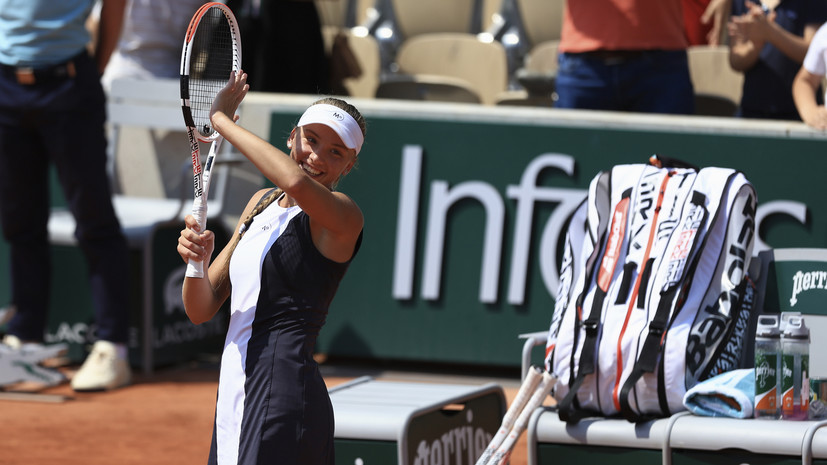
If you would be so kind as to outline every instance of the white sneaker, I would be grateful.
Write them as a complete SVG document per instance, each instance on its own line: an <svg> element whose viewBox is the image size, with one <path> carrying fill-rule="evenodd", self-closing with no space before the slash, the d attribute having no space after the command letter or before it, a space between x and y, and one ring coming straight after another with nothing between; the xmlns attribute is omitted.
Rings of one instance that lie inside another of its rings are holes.
<svg viewBox="0 0 827 465"><path fill-rule="evenodd" d="M18 351L36 352L56 346L47 346L40 342L24 342L18 337L7 333L3 338L1 343L9 348Z"/></svg>
<svg viewBox="0 0 827 465"><path fill-rule="evenodd" d="M76 391L97 391L114 389L128 385L131 380L131 372L127 359L118 356L117 346L112 342L100 340L94 344L91 352L79 370L71 380L71 387Z"/></svg>
<svg viewBox="0 0 827 465"><path fill-rule="evenodd" d="M10 334L6 334L2 339L2 343L12 349L19 350L22 346L22 342L19 338L15 336Z"/></svg>

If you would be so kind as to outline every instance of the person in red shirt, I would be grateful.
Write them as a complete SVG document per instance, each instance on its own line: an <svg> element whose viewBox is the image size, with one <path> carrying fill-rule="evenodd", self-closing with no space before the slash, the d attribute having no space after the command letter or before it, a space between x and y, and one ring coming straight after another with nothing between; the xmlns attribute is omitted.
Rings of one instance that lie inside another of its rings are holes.
<svg viewBox="0 0 827 465"><path fill-rule="evenodd" d="M557 100L554 107L561 108L627 111L679 114L694 114L694 94L689 72L686 50L688 45L681 0L566 0L560 46L559 68L556 84Z"/></svg>

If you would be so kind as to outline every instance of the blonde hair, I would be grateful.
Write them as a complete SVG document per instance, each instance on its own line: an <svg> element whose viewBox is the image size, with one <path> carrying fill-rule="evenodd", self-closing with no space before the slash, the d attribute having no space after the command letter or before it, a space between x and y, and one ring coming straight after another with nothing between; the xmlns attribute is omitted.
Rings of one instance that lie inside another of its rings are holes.
<svg viewBox="0 0 827 465"><path fill-rule="evenodd" d="M229 255L225 267L221 271L218 281L215 287L220 289L224 284L229 282L229 261L242 236L249 228L254 218L279 198L283 193L283 189L276 188L263 196L241 225L230 247ZM325 104L332 105L342 109L352 116L359 126L362 132L363 136L366 136L366 120L356 107L341 99L333 97L325 97L314 102L310 105Z"/></svg>

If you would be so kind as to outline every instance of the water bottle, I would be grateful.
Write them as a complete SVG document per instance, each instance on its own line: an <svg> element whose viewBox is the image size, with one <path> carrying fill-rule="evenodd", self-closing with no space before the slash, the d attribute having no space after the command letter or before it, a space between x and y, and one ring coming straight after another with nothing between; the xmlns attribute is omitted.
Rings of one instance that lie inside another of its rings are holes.
<svg viewBox="0 0 827 465"><path fill-rule="evenodd" d="M790 316L787 320L783 330L781 339L782 351L782 418L786 420L807 420L809 405L809 345L810 341L809 330L804 323L803 316Z"/></svg>
<svg viewBox="0 0 827 465"><path fill-rule="evenodd" d="M758 323L755 340L755 369L754 417L762 419L777 419L781 417L780 390L781 355L781 336L779 314L766 314L758 316Z"/></svg>

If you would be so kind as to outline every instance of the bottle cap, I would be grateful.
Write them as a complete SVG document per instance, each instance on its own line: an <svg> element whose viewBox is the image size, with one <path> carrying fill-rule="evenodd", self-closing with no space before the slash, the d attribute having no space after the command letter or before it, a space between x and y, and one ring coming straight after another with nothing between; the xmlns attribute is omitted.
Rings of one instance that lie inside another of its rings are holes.
<svg viewBox="0 0 827 465"><path fill-rule="evenodd" d="M762 314L758 316L756 332L756 337L771 338L779 338L781 333L779 325L780 320L778 314Z"/></svg>
<svg viewBox="0 0 827 465"><path fill-rule="evenodd" d="M796 315L797 316L790 316L787 320L787 322L782 335L786 338L797 339L809 339L810 332L808 327L804 324L804 318Z"/></svg>

